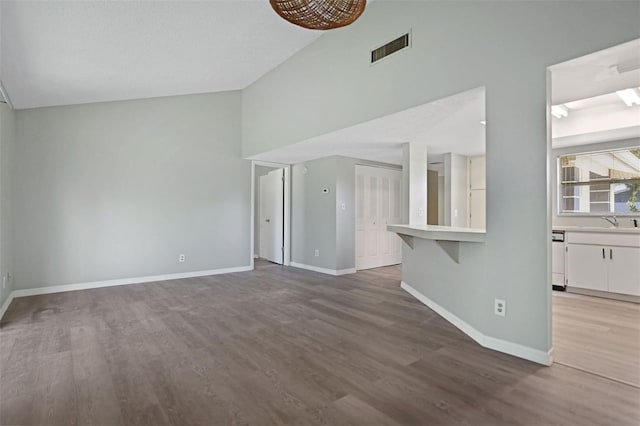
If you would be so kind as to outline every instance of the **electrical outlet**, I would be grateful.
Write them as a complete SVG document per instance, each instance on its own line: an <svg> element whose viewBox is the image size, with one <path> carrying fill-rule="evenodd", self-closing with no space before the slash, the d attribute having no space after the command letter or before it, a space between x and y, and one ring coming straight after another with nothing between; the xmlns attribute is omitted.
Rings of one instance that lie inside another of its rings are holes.
<svg viewBox="0 0 640 426"><path fill-rule="evenodd" d="M494 313L495 315L505 317L506 315L506 301L501 299L495 299L494 304Z"/></svg>
<svg viewBox="0 0 640 426"><path fill-rule="evenodd" d="M4 275L6 276L3 276L2 283L2 288L3 290L6 289L6 284L8 280L8 276Z"/></svg>
<svg viewBox="0 0 640 426"><path fill-rule="evenodd" d="M186 256L184 254L180 254L179 257L179 261L180 263L184 263L186 260Z"/></svg>
<svg viewBox="0 0 640 426"><path fill-rule="evenodd" d="M342 203L341 206L341 208L344 212L346 209L346 203Z"/></svg>
<svg viewBox="0 0 640 426"><path fill-rule="evenodd" d="M320 253L319 255L319 249L315 249L315 256L318 257L319 257Z"/></svg>

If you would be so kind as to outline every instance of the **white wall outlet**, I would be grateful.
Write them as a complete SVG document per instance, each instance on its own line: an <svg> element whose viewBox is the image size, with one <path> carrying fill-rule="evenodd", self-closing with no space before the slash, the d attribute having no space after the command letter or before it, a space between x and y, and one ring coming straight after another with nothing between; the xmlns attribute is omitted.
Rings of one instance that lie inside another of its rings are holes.
<svg viewBox="0 0 640 426"><path fill-rule="evenodd" d="M319 249L315 249L315 256L318 257L319 257Z"/></svg>
<svg viewBox="0 0 640 426"><path fill-rule="evenodd" d="M344 212L346 209L346 203L342 203L341 206L341 208Z"/></svg>
<svg viewBox="0 0 640 426"><path fill-rule="evenodd" d="M179 261L180 263L184 263L186 260L186 256L184 254L180 254L179 257Z"/></svg>
<svg viewBox="0 0 640 426"><path fill-rule="evenodd" d="M424 210L421 208L419 208L418 211L419 217L422 217L424 213Z"/></svg>
<svg viewBox="0 0 640 426"><path fill-rule="evenodd" d="M4 277L3 275L2 282L2 289L6 289L6 284L8 280L8 276L6 274Z"/></svg>
<svg viewBox="0 0 640 426"><path fill-rule="evenodd" d="M506 315L506 301L501 299L495 299L494 304L494 313L495 315L505 317Z"/></svg>

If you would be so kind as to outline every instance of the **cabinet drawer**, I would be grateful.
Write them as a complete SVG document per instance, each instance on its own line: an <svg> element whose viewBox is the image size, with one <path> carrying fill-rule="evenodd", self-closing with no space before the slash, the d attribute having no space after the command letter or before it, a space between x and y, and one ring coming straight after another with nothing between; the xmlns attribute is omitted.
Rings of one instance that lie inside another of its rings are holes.
<svg viewBox="0 0 640 426"><path fill-rule="evenodd" d="M568 243L577 244L585 244L610 246L640 247L640 234L626 234L604 233L571 232L570 232L567 232L567 239Z"/></svg>

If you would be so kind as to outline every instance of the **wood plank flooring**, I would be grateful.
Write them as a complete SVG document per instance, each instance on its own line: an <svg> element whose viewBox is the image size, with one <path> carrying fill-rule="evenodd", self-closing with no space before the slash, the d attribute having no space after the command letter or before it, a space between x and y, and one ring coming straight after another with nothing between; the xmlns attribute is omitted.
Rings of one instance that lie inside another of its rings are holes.
<svg viewBox="0 0 640 426"><path fill-rule="evenodd" d="M640 421L640 389L558 364L548 368L483 348L399 288L399 268L390 267L337 277L263 263L251 272L64 293L15 299L2 321L0 331L0 425L28 424L125 425L398 425L558 425L637 425Z"/></svg>
<svg viewBox="0 0 640 426"><path fill-rule="evenodd" d="M554 292L553 303L553 331L554 355L556 362L598 374L616 380L633 385L640 388L640 304L574 294Z"/></svg>

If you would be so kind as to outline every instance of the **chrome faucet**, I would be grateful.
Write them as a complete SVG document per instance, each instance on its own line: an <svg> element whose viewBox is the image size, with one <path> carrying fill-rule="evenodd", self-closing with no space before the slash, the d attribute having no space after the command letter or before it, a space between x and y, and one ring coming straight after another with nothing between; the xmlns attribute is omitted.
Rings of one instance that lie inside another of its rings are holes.
<svg viewBox="0 0 640 426"><path fill-rule="evenodd" d="M617 228L619 225L617 218L614 216L609 217L607 216L603 216L602 219L603 219L610 223L613 227Z"/></svg>

